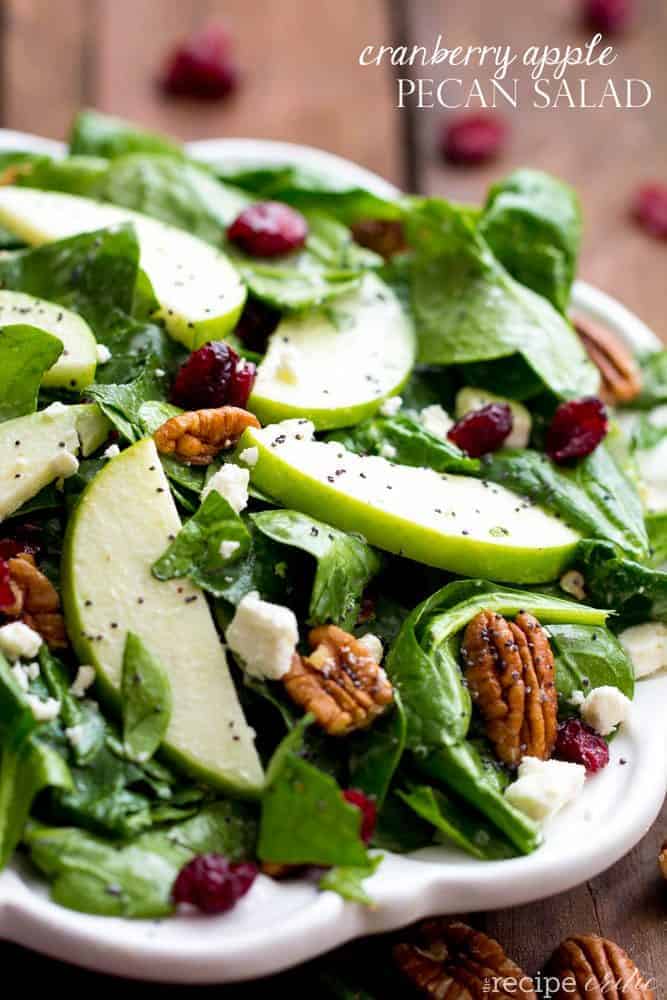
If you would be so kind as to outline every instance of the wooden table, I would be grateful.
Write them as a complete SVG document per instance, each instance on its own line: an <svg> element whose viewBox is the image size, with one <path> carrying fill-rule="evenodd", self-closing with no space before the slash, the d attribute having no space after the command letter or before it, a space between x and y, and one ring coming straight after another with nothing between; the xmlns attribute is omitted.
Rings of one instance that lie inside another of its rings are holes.
<svg viewBox="0 0 667 1000"><path fill-rule="evenodd" d="M440 32L446 45L512 44L519 52L529 45L583 44L590 36L577 20L576 0L335 0L78 0L3 0L0 29L1 125L62 138L76 108L83 104L130 117L183 138L218 136L270 137L312 144L349 157L411 189L471 201L479 201L490 181L522 163L552 171L576 186L584 204L586 232L580 275L621 299L667 341L665 298L667 247L645 236L629 219L629 203L638 184L656 177L667 181L667 132L665 128L667 11L664 0L643 0L635 29L617 43L618 58L611 70L595 66L585 73L597 87L602 76L648 78L655 96L644 110L531 109L525 100L517 110L503 109L512 127L511 145L500 163L473 171L444 166L437 154L437 133L446 114L443 110L396 109L396 76L407 76L410 70L358 65L359 54L367 44L432 44ZM527 969L534 972L561 938L571 932L599 932L623 943L645 973L656 976L663 997L667 986L667 897L655 866L658 846L667 830L667 811L629 857L583 887L542 903L475 917ZM155 75L166 50L178 36L222 12L236 39L244 85L229 103L209 105L163 99L155 87ZM34 985L36 974L52 987L98 989L101 979L3 944L0 948L4 974ZM216 995L263 995L263 989L233 987ZM469 84L476 71L464 69L448 73ZM425 67L418 75L441 79L442 67ZM165 989L141 987L142 996L158 996Z"/></svg>

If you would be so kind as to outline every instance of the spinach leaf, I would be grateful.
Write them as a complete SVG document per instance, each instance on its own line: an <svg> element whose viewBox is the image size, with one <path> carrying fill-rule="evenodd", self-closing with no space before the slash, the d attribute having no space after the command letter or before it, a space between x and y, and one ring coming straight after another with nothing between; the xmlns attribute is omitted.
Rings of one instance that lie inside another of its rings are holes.
<svg viewBox="0 0 667 1000"><path fill-rule="evenodd" d="M240 187L259 198L282 201L294 206L305 212L316 211L324 213L348 224L361 219L400 219L401 210L399 202L381 197L365 189L339 179L334 172L325 175L305 167L292 165L261 166L241 168L229 167L222 162L213 167L222 181Z"/></svg>
<svg viewBox="0 0 667 1000"><path fill-rule="evenodd" d="M377 809L381 809L403 755L406 739L406 725L405 716L399 695L395 693L394 706L375 721L371 729L353 734L350 739L350 758L349 762L350 780L350 787L358 788L374 801Z"/></svg>
<svg viewBox="0 0 667 1000"><path fill-rule="evenodd" d="M480 467L479 460L470 458L449 440L440 438L426 430L417 418L400 412L395 417L375 417L364 421L354 427L332 432L327 439L340 441L348 450L361 454L380 455L398 464L434 469L437 472L457 472L474 474Z"/></svg>
<svg viewBox="0 0 667 1000"><path fill-rule="evenodd" d="M611 544L585 540L577 546L576 565L584 577L586 591L591 600L614 608L617 615L611 623L615 631L628 626L650 620L667 622L667 572L645 566L635 561L618 556Z"/></svg>
<svg viewBox="0 0 667 1000"><path fill-rule="evenodd" d="M345 800L335 780L299 756L306 728L313 719L307 715L284 739L275 751L267 772L257 852L261 860L291 864L338 865L355 868L366 868L369 862L368 855L360 835L362 817L359 809Z"/></svg>
<svg viewBox="0 0 667 1000"><path fill-rule="evenodd" d="M59 339L40 329L30 325L19 324L0 327L0 421L22 416L36 411L40 381L44 374L56 361L62 353L63 345Z"/></svg>
<svg viewBox="0 0 667 1000"><path fill-rule="evenodd" d="M380 854L368 857L367 862L361 866L341 866L333 867L322 876L319 883L319 888L324 891L333 891L346 900L368 906L374 906L373 900L366 891L363 884L364 880L373 875L383 860L383 856Z"/></svg>
<svg viewBox="0 0 667 1000"><path fill-rule="evenodd" d="M150 759L162 742L171 718L172 700L170 681L162 665L134 632L128 632L125 643L122 668L121 689L124 745L130 757L143 761Z"/></svg>
<svg viewBox="0 0 667 1000"><path fill-rule="evenodd" d="M632 401L632 408L649 409L661 403L667 402L667 349L662 349L648 354L640 358L640 363L642 379L642 389L639 397Z"/></svg>
<svg viewBox="0 0 667 1000"><path fill-rule="evenodd" d="M489 819L511 842L517 850L524 854L533 852L541 841L539 826L508 802L503 795L503 783L498 776L497 769L488 763L472 741L463 741L451 745L447 745L426 756L415 755L415 765L431 779L439 782Z"/></svg>
<svg viewBox="0 0 667 1000"><path fill-rule="evenodd" d="M575 274L581 239L581 210L575 190L553 177L537 170L519 169L490 188L479 224L479 230L498 260L515 279L547 299L561 312L566 311Z"/></svg>
<svg viewBox="0 0 667 1000"><path fill-rule="evenodd" d="M240 802L220 801L205 806L193 817L157 830L148 831L125 843L105 840L75 827L50 827L36 823L31 823L24 838L33 863L51 880L51 897L61 905L84 912L112 916L135 917L157 917L167 915L174 909L171 897L173 884L181 867L197 854L211 852L221 853L234 862L244 859L253 854L256 825L252 812Z"/></svg>
<svg viewBox="0 0 667 1000"><path fill-rule="evenodd" d="M143 410L144 404L151 402L164 402L168 386L165 374L158 375L153 367L147 367L134 380L120 384L111 383L91 386L86 389L86 395L94 400L122 437L129 442L135 442L157 428L149 428L146 418L152 416L152 411ZM157 425L180 411L175 407L168 415L163 413Z"/></svg>
<svg viewBox="0 0 667 1000"><path fill-rule="evenodd" d="M555 660L556 674L556 687L561 707L565 707L575 691L587 692L594 688L606 685L615 686L631 700L634 693L634 670L626 652L616 637L605 628L579 624L552 624L548 628Z"/></svg>
<svg viewBox="0 0 667 1000"><path fill-rule="evenodd" d="M380 557L366 542L355 536L331 527L297 511L279 509L265 511L252 515L253 524L263 534L275 542L297 548L316 558L317 566L311 592L308 623L315 625L331 621L345 629L351 628L357 619L363 591L370 580L380 569Z"/></svg>
<svg viewBox="0 0 667 1000"><path fill-rule="evenodd" d="M471 700L458 663L458 634L479 611L486 609L512 615L524 610L532 612L544 624L563 622L604 625L608 612L552 597L508 589L481 580L465 580L448 584L416 608L405 621L400 633L386 660L387 672L400 693L407 719L407 747L420 754L431 748L456 745L467 736L471 716Z"/></svg>
<svg viewBox="0 0 667 1000"><path fill-rule="evenodd" d="M112 158L122 154L135 152L166 153L176 156L182 156L182 148L177 142L157 133L146 130L132 123L117 117L86 109L79 112L72 125L69 140L70 153Z"/></svg>
<svg viewBox="0 0 667 1000"><path fill-rule="evenodd" d="M596 393L600 378L571 326L548 301L513 279L496 259L466 211L438 199L418 200L406 218L407 243L414 248L411 264L411 288L419 342L419 360L427 364L460 365L520 355L545 387L558 397Z"/></svg>
<svg viewBox="0 0 667 1000"><path fill-rule="evenodd" d="M480 477L506 486L526 496L533 501L559 514L567 523L587 537L605 539L613 542L623 554L643 559L649 550L642 506L635 486L621 470L604 443L572 469L555 465L543 454L530 450L502 450L484 457L481 462Z"/></svg>
<svg viewBox="0 0 667 1000"><path fill-rule="evenodd" d="M44 158L32 164L31 168L17 178L16 184L19 186L56 191L92 198L98 198L102 196L109 168L109 162L101 157L87 156L74 156L64 159L54 159Z"/></svg>
<svg viewBox="0 0 667 1000"><path fill-rule="evenodd" d="M652 565L659 567L663 566L667 561L667 512L661 512L657 513L649 513L646 517L646 526L649 538L650 546L651 561Z"/></svg>
<svg viewBox="0 0 667 1000"><path fill-rule="evenodd" d="M483 817L442 791L427 785L416 785L405 791L397 791L400 798L421 817L434 826L438 832L440 841L451 843L480 860L497 860L516 856L517 852L507 840L499 834Z"/></svg>

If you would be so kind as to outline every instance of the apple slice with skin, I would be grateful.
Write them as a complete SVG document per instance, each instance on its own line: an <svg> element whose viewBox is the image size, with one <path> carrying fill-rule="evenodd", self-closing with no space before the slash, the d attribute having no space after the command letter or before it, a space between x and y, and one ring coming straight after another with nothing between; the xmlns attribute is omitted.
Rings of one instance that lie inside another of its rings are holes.
<svg viewBox="0 0 667 1000"><path fill-rule="evenodd" d="M63 555L63 598L68 634L82 662L94 665L102 693L117 703L121 681L124 644L128 632L136 633L162 665L170 680L173 709L163 748L172 760L199 779L239 796L256 797L262 789L263 775L252 732L245 720L226 662L225 653L204 594L186 579L157 581L150 569L182 527L153 439L147 437L112 459L87 487L68 523Z"/></svg>
<svg viewBox="0 0 667 1000"><path fill-rule="evenodd" d="M128 222L134 225L140 245L140 264L150 281L160 308L155 317L163 319L169 334L192 351L210 339L220 339L235 326L246 299L246 288L234 266L222 251L184 231L140 213L74 195L8 186L0 189L0 224L30 244L37 245Z"/></svg>
<svg viewBox="0 0 667 1000"><path fill-rule="evenodd" d="M41 385L80 389L94 381L97 359L95 338L89 326L81 316L54 303L18 291L2 290L0 294L0 327L18 323L26 323L44 330L63 342L63 352L54 365L47 371L42 379Z"/></svg>
<svg viewBox="0 0 667 1000"><path fill-rule="evenodd" d="M366 274L359 289L333 301L326 310L313 310L283 318L270 340L267 353L259 368L249 407L265 423L306 416L321 430L352 425L372 415L386 398L396 394L409 376L415 360L415 337L413 327L394 292L376 275Z"/></svg>
<svg viewBox="0 0 667 1000"><path fill-rule="evenodd" d="M580 536L558 519L504 487L463 476L437 473L429 469L395 465L380 457L354 455L336 442L325 443L312 440L313 423L292 420L258 429L248 427L238 445L239 462L245 449L257 448L257 462L250 468L252 484L288 507L307 513L336 527L363 535L374 546L454 573L512 583L542 583L557 578L571 560Z"/></svg>

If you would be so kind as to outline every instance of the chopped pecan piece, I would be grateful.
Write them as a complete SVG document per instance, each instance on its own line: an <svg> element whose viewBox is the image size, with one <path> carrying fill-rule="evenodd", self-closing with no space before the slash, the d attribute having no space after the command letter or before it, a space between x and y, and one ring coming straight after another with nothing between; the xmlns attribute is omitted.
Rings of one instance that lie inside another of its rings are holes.
<svg viewBox="0 0 667 1000"><path fill-rule="evenodd" d="M576 316L572 320L590 358L600 371L601 379L600 399L609 404L632 401L639 394L642 385L640 369L633 355L617 336L604 327L584 317Z"/></svg>
<svg viewBox="0 0 667 1000"><path fill-rule="evenodd" d="M549 977L549 995L555 1000L650 1000L655 1000L656 994L650 983L646 981L633 961L621 947L610 940L594 935L581 935L566 939L556 950L545 967L544 975Z"/></svg>
<svg viewBox="0 0 667 1000"><path fill-rule="evenodd" d="M520 612L514 622L509 622L501 615L489 610L480 612L467 626L461 649L466 678L471 694L485 721L488 735L499 758L507 765L517 766L525 755L547 760L552 754L557 734L557 696L554 681L554 660L548 637L536 619L528 613Z"/></svg>
<svg viewBox="0 0 667 1000"><path fill-rule="evenodd" d="M242 408L231 406L184 412L168 420L155 431L154 436L157 448L162 454L169 455L193 465L209 465L219 452L233 446L247 427L261 427L260 423L254 415Z"/></svg>
<svg viewBox="0 0 667 1000"><path fill-rule="evenodd" d="M397 253L407 249L403 224L399 221L366 219L355 223L351 228L354 239L358 244L374 251L387 260Z"/></svg>
<svg viewBox="0 0 667 1000"><path fill-rule="evenodd" d="M59 594L49 579L38 569L33 555L23 552L8 560L11 587L16 599L13 604L0 607L0 611L9 618L22 621L40 634L50 648L61 648L67 646L67 639Z"/></svg>
<svg viewBox="0 0 667 1000"><path fill-rule="evenodd" d="M667 840L663 845L659 857L659 862L660 868L663 876L667 881Z"/></svg>
<svg viewBox="0 0 667 1000"><path fill-rule="evenodd" d="M312 652L307 658L294 653L290 670L283 678L288 693L295 702L314 714L318 723L331 735L342 735L367 726L392 702L393 694L391 685L384 671L375 661L361 642L335 625L327 625L312 629L308 636Z"/></svg>
<svg viewBox="0 0 667 1000"><path fill-rule="evenodd" d="M417 929L415 941L409 943L400 943L394 947L394 960L402 972L423 995L442 1000L480 1000L484 998L537 1000L532 979L524 973L518 965L508 957L497 941L461 922L434 919L423 922Z"/></svg>

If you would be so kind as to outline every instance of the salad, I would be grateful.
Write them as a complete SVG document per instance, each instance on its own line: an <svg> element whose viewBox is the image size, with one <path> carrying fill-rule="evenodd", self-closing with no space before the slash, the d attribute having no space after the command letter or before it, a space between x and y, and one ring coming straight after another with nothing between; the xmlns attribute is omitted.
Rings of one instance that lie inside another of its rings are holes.
<svg viewBox="0 0 667 1000"><path fill-rule="evenodd" d="M553 819L609 762L608 743L631 712L635 680L667 664L667 478L667 351L636 359L607 331L567 314L582 228L576 193L549 175L522 169L494 185L481 209L415 195L389 199L288 164L250 168L195 162L173 141L96 112L82 112L74 124L66 158L5 151L0 164L0 721L0 867L20 851L48 882L53 900L80 911L129 917L158 917L183 904L222 913L250 890L257 877L305 878L360 904L371 902L363 881L392 853L443 844L483 862L516 858L539 849Z"/></svg>

